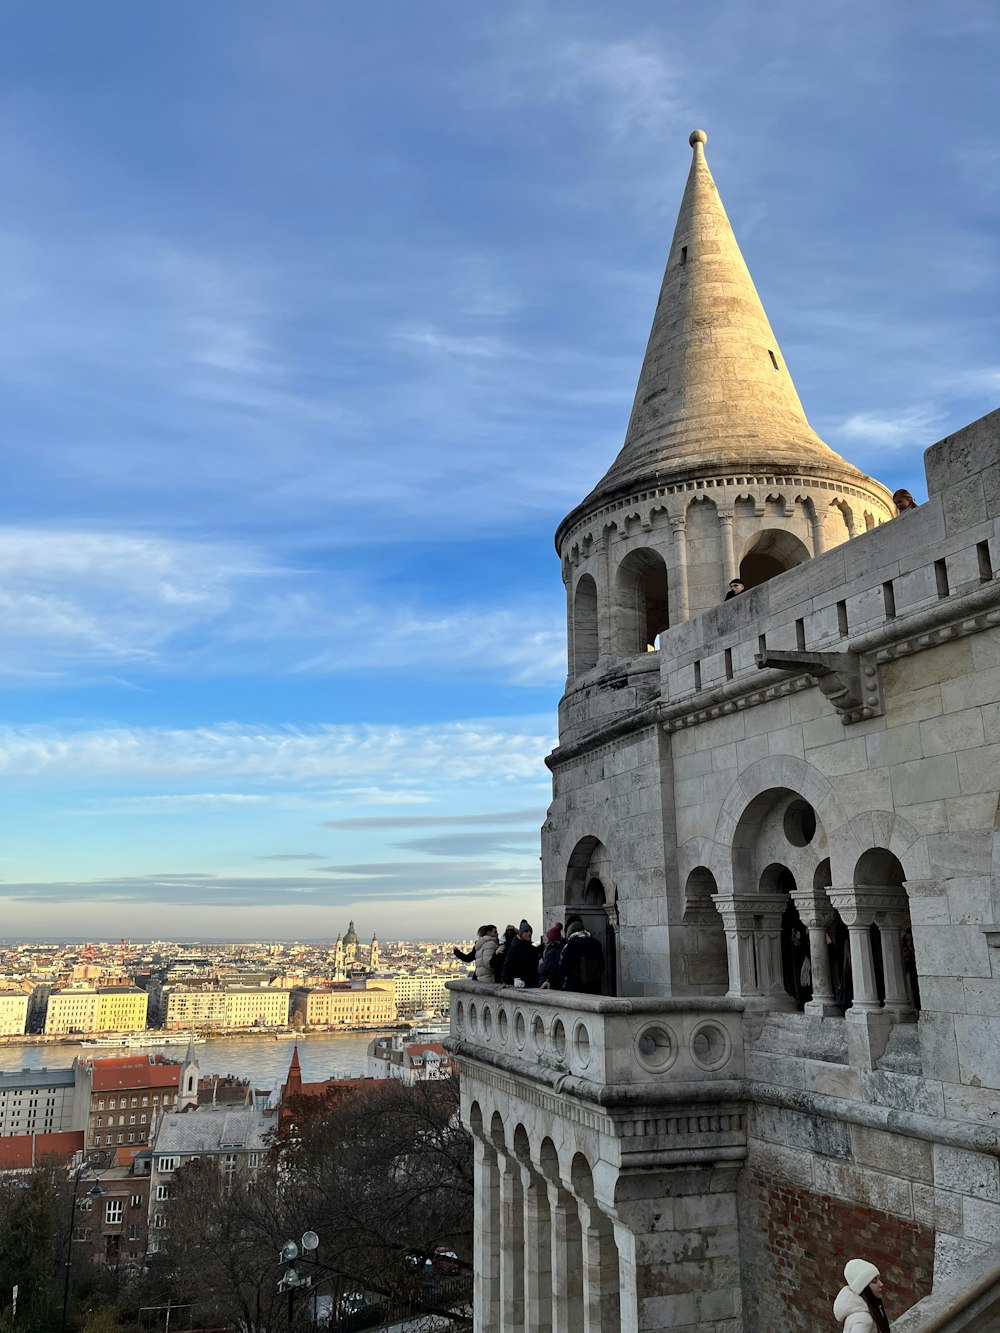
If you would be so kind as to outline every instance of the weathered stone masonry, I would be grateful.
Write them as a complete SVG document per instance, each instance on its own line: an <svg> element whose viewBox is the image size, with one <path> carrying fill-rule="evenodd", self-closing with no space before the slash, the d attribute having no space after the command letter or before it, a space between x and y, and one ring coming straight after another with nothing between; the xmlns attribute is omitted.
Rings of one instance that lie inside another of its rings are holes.
<svg viewBox="0 0 1000 1333"><path fill-rule="evenodd" d="M611 965L605 998L453 985L451 1041L461 1067L463 1114L477 1141L476 1322L482 1333L536 1330L732 1333L825 1327L845 1259L863 1253L884 1268L892 1317L956 1277L971 1284L995 1257L1000 1231L1000 411L927 450L928 502L895 519L886 489L831 452L810 428L712 182L699 133L625 444L611 469L556 533L567 596L568 672L542 845L545 923L578 912L605 943ZM750 590L723 603L727 580L739 571Z"/></svg>

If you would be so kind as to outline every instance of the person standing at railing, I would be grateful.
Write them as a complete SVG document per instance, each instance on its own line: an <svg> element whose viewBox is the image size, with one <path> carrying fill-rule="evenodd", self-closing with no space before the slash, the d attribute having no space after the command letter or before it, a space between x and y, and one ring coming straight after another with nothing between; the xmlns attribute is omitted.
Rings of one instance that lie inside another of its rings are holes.
<svg viewBox="0 0 1000 1333"><path fill-rule="evenodd" d="M548 980L558 961L564 943L562 922L558 922L546 932L544 950L538 972L539 982L541 984Z"/></svg>
<svg viewBox="0 0 1000 1333"><path fill-rule="evenodd" d="M566 923L566 940L554 969L541 988L569 991L590 994L600 994L602 981L606 968L603 946L598 939L586 930L581 919L575 918Z"/></svg>
<svg viewBox="0 0 1000 1333"><path fill-rule="evenodd" d="M533 943L533 929L527 921L522 919L512 942L508 945L502 973L502 985L520 988L538 988L538 971L540 948Z"/></svg>
<svg viewBox="0 0 1000 1333"><path fill-rule="evenodd" d="M453 949L453 954L462 961L475 964L474 978L478 981L492 983L494 979L493 961L499 941L497 925L487 924L479 927L473 951L465 952L457 947Z"/></svg>

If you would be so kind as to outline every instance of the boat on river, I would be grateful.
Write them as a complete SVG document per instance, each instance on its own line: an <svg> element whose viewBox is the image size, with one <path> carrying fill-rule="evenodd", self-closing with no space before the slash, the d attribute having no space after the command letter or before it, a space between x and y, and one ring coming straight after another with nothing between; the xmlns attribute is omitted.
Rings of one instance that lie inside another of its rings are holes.
<svg viewBox="0 0 1000 1333"><path fill-rule="evenodd" d="M151 1032L144 1034L132 1034L100 1037L79 1043L82 1048L113 1049L140 1049L149 1047L186 1046L192 1042L196 1045L205 1043L206 1039L203 1035L188 1033L169 1033L159 1034Z"/></svg>

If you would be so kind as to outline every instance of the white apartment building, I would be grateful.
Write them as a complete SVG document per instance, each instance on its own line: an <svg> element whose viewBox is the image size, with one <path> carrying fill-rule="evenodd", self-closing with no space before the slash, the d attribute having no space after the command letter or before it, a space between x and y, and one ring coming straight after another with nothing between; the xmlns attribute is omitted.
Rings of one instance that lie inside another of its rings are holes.
<svg viewBox="0 0 1000 1333"><path fill-rule="evenodd" d="M397 1003L392 982L380 979L374 982L345 984L320 987L296 987L291 994L292 1021L307 1027L350 1026L372 1026L392 1022L397 1016Z"/></svg>
<svg viewBox="0 0 1000 1333"><path fill-rule="evenodd" d="M80 1127L74 1114L76 1075L73 1067L62 1069L21 1070L0 1073L0 1137L36 1134L58 1133Z"/></svg>
<svg viewBox="0 0 1000 1333"><path fill-rule="evenodd" d="M202 988L194 986L166 986L157 992L154 1003L164 1027L171 1029L274 1027L286 1026L289 1021L289 990L283 988L234 986Z"/></svg>
<svg viewBox="0 0 1000 1333"><path fill-rule="evenodd" d="M26 1030L29 995L23 992L11 991L0 991L0 1035L16 1035L23 1034Z"/></svg>
<svg viewBox="0 0 1000 1333"><path fill-rule="evenodd" d="M391 979L394 983L398 1014L412 1014L424 1011L445 1012L448 1007L448 997L445 984L451 977L427 970L406 974L394 974Z"/></svg>

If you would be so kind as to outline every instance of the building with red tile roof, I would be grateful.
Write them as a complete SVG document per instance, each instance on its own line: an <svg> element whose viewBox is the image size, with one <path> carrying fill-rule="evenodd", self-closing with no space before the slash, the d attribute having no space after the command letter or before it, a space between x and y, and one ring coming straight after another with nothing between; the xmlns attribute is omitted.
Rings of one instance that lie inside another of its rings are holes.
<svg viewBox="0 0 1000 1333"><path fill-rule="evenodd" d="M0 1137L0 1172L23 1171L31 1170L47 1159L55 1158L67 1162L84 1150L84 1131L78 1130L58 1132Z"/></svg>

